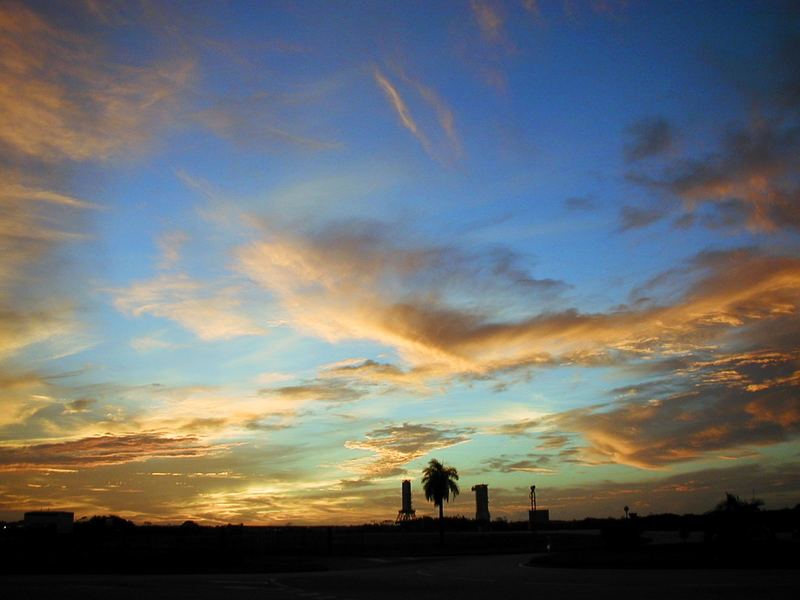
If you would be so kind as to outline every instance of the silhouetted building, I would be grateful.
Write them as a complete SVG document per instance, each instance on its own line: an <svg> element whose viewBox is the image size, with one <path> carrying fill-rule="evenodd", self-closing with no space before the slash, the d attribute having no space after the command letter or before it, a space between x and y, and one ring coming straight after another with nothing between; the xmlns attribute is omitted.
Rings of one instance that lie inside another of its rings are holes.
<svg viewBox="0 0 800 600"><path fill-rule="evenodd" d="M73 528L74 512L56 511L31 511L24 514L24 527L33 529L40 528L51 528L60 533L71 533Z"/></svg>
<svg viewBox="0 0 800 600"><path fill-rule="evenodd" d="M411 520L415 517L415 511L412 506L411 484L411 480L403 480L402 485L402 503L401 508L397 515L396 522Z"/></svg>
<svg viewBox="0 0 800 600"><path fill-rule="evenodd" d="M540 525L549 523L549 509L538 509L534 510L529 510L529 521L531 525Z"/></svg>
<svg viewBox="0 0 800 600"><path fill-rule="evenodd" d="M475 517L476 521L489 522L490 520L488 489L488 484L478 484L471 488L474 493L475 491L476 505L476 515Z"/></svg>
<svg viewBox="0 0 800 600"><path fill-rule="evenodd" d="M532 485L530 488L530 492L529 496L530 500L529 521L529 527L533 532L537 525L546 524L549 522L549 510L538 510L536 502L536 486Z"/></svg>

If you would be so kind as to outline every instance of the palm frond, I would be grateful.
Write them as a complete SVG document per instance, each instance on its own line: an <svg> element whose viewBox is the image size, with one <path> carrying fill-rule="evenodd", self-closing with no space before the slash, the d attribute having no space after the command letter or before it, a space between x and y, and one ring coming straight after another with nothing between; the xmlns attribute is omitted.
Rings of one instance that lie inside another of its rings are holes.
<svg viewBox="0 0 800 600"><path fill-rule="evenodd" d="M427 467L423 471L422 484L426 500L433 502L436 507L440 506L445 502L449 502L451 495L455 498L458 494L460 490L455 482L459 478L458 473L456 468L444 465L436 459L431 459Z"/></svg>

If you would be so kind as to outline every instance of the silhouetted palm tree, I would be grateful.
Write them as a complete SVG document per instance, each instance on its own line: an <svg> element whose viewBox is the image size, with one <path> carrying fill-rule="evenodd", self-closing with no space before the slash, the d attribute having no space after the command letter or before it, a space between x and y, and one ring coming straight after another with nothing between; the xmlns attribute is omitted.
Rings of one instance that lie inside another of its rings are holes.
<svg viewBox="0 0 800 600"><path fill-rule="evenodd" d="M449 502L451 495L454 499L460 492L457 482L459 478L458 473L456 468L443 465L442 463L435 459L431 459L428 466L423 471L422 485L426 500L432 501L439 510L439 520L440 542L443 542L444 536L443 505L445 501Z"/></svg>

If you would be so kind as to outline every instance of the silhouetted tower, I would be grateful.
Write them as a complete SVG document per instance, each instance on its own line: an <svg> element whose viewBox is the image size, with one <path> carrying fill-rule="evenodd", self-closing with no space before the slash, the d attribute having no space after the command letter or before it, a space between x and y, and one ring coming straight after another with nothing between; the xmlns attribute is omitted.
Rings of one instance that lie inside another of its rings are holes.
<svg viewBox="0 0 800 600"><path fill-rule="evenodd" d="M474 493L475 491L476 505L476 513L475 520L481 522L489 522L490 520L488 489L488 484L478 484L471 488Z"/></svg>
<svg viewBox="0 0 800 600"><path fill-rule="evenodd" d="M547 524L549 521L549 510L547 509L542 510L537 508L536 499L536 486L531 484L529 496L530 500L529 521L529 529L534 532L537 524Z"/></svg>
<svg viewBox="0 0 800 600"><path fill-rule="evenodd" d="M396 519L396 523L411 520L415 518L415 511L412 506L411 485L411 480L403 480L402 485L402 505L399 511Z"/></svg>

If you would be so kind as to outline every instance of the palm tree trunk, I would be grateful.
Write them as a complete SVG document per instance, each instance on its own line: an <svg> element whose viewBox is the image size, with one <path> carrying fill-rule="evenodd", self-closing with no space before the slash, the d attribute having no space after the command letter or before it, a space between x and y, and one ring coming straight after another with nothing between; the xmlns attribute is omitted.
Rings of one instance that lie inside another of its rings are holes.
<svg viewBox="0 0 800 600"><path fill-rule="evenodd" d="M443 503L439 503L439 522L440 544L443 545L444 543L444 532L443 509Z"/></svg>

